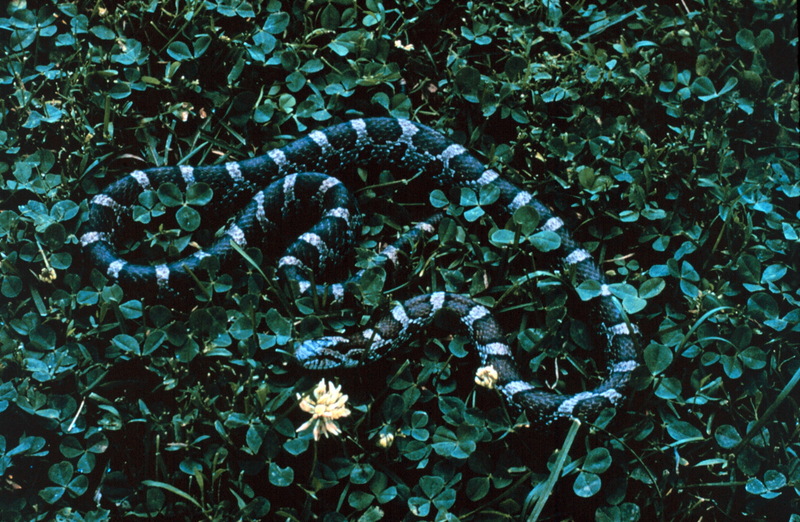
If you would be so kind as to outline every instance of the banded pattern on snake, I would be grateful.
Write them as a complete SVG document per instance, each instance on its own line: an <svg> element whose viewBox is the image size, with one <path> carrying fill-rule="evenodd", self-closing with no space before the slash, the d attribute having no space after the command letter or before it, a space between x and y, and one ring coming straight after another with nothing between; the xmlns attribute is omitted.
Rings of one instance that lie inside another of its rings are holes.
<svg viewBox="0 0 800 522"><path fill-rule="evenodd" d="M618 406L627 396L633 370L638 367L637 333L616 304L603 274L589 253L573 240L563 221L531 195L487 168L464 148L426 126L406 120L373 118L353 120L320 130L256 158L209 167L167 167L138 170L110 185L91 200L89 219L81 241L93 265L125 288L166 299L187 293L195 284L192 274L208 256L216 256L223 268L238 264L241 258L231 243L268 247L274 252L273 241L285 240L287 222L296 233L296 239L287 245L277 264L278 277L285 282L294 281L303 293L312 288L307 273L322 274L337 271L354 243L361 221L353 199L346 187L358 185L357 168L389 170L397 178L423 177L437 188L495 186L501 196L488 211L498 218L508 217L525 204L539 212L541 229L558 233L561 245L555 252L563 265L575 272L576 285L591 279L600 283L601 295L593 300L598 331L605 338L606 376L595 389L566 396L536 389L521 376L501 328L486 307L460 294L438 292L417 296L397 304L371 328L349 334L296 342L293 356L302 365L313 370L356 366L383 357L430 324L441 309L454 314L474 343L484 368L490 367L498 374L495 385L512 405L524 409L532 423L546 425L560 418L591 418L608 406ZM205 209L211 222L222 223L232 209L241 209L215 244L181 260L152 266L128 261L119 254L118 239L130 218L130 209L144 190L154 190L168 181L186 189L198 182L207 183L214 191L213 202ZM419 235L431 234L440 216L434 215L381 252L387 266L396 264L397 253L409 249ZM334 298L342 299L344 286L335 284L327 287Z"/></svg>

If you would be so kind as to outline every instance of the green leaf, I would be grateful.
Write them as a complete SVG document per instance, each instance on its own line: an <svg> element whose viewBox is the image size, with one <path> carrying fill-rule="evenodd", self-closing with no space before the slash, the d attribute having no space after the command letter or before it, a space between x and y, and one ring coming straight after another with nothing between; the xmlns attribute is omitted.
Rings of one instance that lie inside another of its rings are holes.
<svg viewBox="0 0 800 522"><path fill-rule="evenodd" d="M108 40L106 41L114 40L117 36L115 32L107 27L102 25L95 25L90 28L89 32L98 38L102 40Z"/></svg>
<svg viewBox="0 0 800 522"><path fill-rule="evenodd" d="M612 460L609 451L605 448L595 448L588 453L583 463L582 468L583 471L591 472L597 474L603 473L610 467Z"/></svg>
<svg viewBox="0 0 800 522"><path fill-rule="evenodd" d="M636 296L626 296L622 301L623 309L629 314L634 314L640 311L646 307L647 301Z"/></svg>
<svg viewBox="0 0 800 522"><path fill-rule="evenodd" d="M498 186L494 184L482 185L479 191L479 204L484 206L493 204L500 198L501 192Z"/></svg>
<svg viewBox="0 0 800 522"><path fill-rule="evenodd" d="M209 47L213 40L210 35L201 34L195 36L193 42L192 40L193 56L194 58L198 58L202 56L206 51Z"/></svg>
<svg viewBox="0 0 800 522"><path fill-rule="evenodd" d="M788 270L786 266L778 264L774 264L767 267L764 271L761 277L760 282L763 284L775 282L783 278L786 274Z"/></svg>
<svg viewBox="0 0 800 522"><path fill-rule="evenodd" d="M700 282L700 276L692 266L692 265L685 261L683 261L681 267L681 275L680 286L685 295L695 299L699 294L699 288L693 283Z"/></svg>
<svg viewBox="0 0 800 522"><path fill-rule="evenodd" d="M269 482L274 485L280 487L286 487L291 485L294 480L294 470L288 466L284 468L281 467L274 462L270 462L269 467Z"/></svg>
<svg viewBox="0 0 800 522"><path fill-rule="evenodd" d="M162 330L157 329L150 332L145 339L142 354L146 356L151 354L159 348L167 339L167 334Z"/></svg>
<svg viewBox="0 0 800 522"><path fill-rule="evenodd" d="M718 92L720 96L730 91L738 85L738 79L732 76L733 77L729 77L722 89Z"/></svg>
<svg viewBox="0 0 800 522"><path fill-rule="evenodd" d="M430 203L436 208L443 208L447 206L449 202L445 194L440 189L435 189L430 193L429 198Z"/></svg>
<svg viewBox="0 0 800 522"><path fill-rule="evenodd" d="M84 494L87 490L89 486L88 478L84 475L78 475L67 485L67 489L71 494L73 496L80 496Z"/></svg>
<svg viewBox="0 0 800 522"><path fill-rule="evenodd" d="M430 438L430 432L425 427L428 423L428 416L426 412L422 411L416 411L412 414L411 425L411 436L416 440L424 442Z"/></svg>
<svg viewBox="0 0 800 522"><path fill-rule="evenodd" d="M718 94L712 82L709 78L703 76L696 78L690 87L692 93L696 95L701 101L708 101L717 97Z"/></svg>
<svg viewBox="0 0 800 522"><path fill-rule="evenodd" d="M481 207L475 207L463 212L464 219L468 222L475 222L486 213Z"/></svg>
<svg viewBox="0 0 800 522"><path fill-rule="evenodd" d="M462 188L460 192L460 198L459 205L465 207L469 207L479 205L478 196L474 190L470 188Z"/></svg>
<svg viewBox="0 0 800 522"><path fill-rule="evenodd" d="M180 470L187 475L192 476L202 472L203 468L202 463L194 459L188 458L181 461L179 465Z"/></svg>
<svg viewBox="0 0 800 522"><path fill-rule="evenodd" d="M755 282L759 281L761 270L761 265L757 258L749 254L745 254L740 257L737 264L738 271L737 273L747 282L755 283Z"/></svg>
<svg viewBox="0 0 800 522"><path fill-rule="evenodd" d="M59 450L63 456L72 459L76 458L83 454L84 450L79 441L75 437L67 436L59 445Z"/></svg>
<svg viewBox="0 0 800 522"><path fill-rule="evenodd" d="M140 348L138 341L133 337L129 335L125 334L117 334L112 340L112 344L124 352L129 353L135 355L141 355Z"/></svg>
<svg viewBox="0 0 800 522"><path fill-rule="evenodd" d="M663 219L667 217L667 213L662 209L648 207L641 210L641 216L649 220L654 221Z"/></svg>
<svg viewBox="0 0 800 522"><path fill-rule="evenodd" d="M504 73L513 81L518 80L524 73L528 66L528 61L521 56L514 54L509 56L504 65Z"/></svg>
<svg viewBox="0 0 800 522"><path fill-rule="evenodd" d="M539 223L540 219L538 212L530 205L526 205L519 208L514 212L513 217L515 223L523 227L523 231L527 230L529 234Z"/></svg>
<svg viewBox="0 0 800 522"><path fill-rule="evenodd" d="M391 501L398 497L398 490L394 485L379 492L375 492L373 487L373 491L376 495L376 499L383 504Z"/></svg>
<svg viewBox="0 0 800 522"><path fill-rule="evenodd" d="M405 410L405 404L401 395L394 393L388 396L384 401L382 408L383 419L388 423L398 420Z"/></svg>
<svg viewBox="0 0 800 522"><path fill-rule="evenodd" d="M322 10L320 22L325 29L332 30L338 29L340 22L341 18L339 12L336 8L332 3L328 3L324 9Z"/></svg>
<svg viewBox="0 0 800 522"><path fill-rule="evenodd" d="M506 246L515 244L516 235L513 231L505 229L498 229L493 232L490 239L492 243L497 246Z"/></svg>
<svg viewBox="0 0 800 522"><path fill-rule="evenodd" d="M755 346L750 346L738 355L739 357L745 367L752 370L760 370L766 367L768 360L768 356L766 352Z"/></svg>
<svg viewBox="0 0 800 522"><path fill-rule="evenodd" d="M617 506L602 506L596 511L595 518L596 522L637 522L642 520L639 506L628 501Z"/></svg>
<svg viewBox="0 0 800 522"><path fill-rule="evenodd" d="M292 323L288 320L284 318L274 309L270 309L267 313L266 318L266 322L271 331L278 336L278 345L284 345L289 341L292 331Z"/></svg>
<svg viewBox="0 0 800 522"><path fill-rule="evenodd" d="M596 66L592 64L587 67L584 74L586 79L592 82L596 82L601 79L603 72L601 68Z"/></svg>
<svg viewBox="0 0 800 522"><path fill-rule="evenodd" d="M409 497L408 502L408 506L411 513L419 517L427 517L430 512L431 505L431 501L423 497Z"/></svg>
<svg viewBox="0 0 800 522"><path fill-rule="evenodd" d="M283 445L283 447L290 455L297 456L303 453L308 449L309 445L309 440L305 438L296 438L287 440Z"/></svg>
<svg viewBox="0 0 800 522"><path fill-rule="evenodd" d="M137 319L143 316L143 305L141 301L133 299L135 300L129 300L124 302L119 305L119 309L123 316L128 319Z"/></svg>
<svg viewBox="0 0 800 522"><path fill-rule="evenodd" d="M277 12L269 15L263 27L264 31L270 34L279 34L287 29L290 19L289 14L284 12Z"/></svg>
<svg viewBox="0 0 800 522"><path fill-rule="evenodd" d="M658 295L666 288L666 284L663 279L659 277L654 277L643 282L639 289L639 296L644 299L650 299Z"/></svg>
<svg viewBox="0 0 800 522"><path fill-rule="evenodd" d="M643 355L645 363L653 376L661 373L671 365L673 358L673 354L671 350L665 346L652 343L645 348Z"/></svg>
<svg viewBox="0 0 800 522"><path fill-rule="evenodd" d="M476 68L469 66L465 66L458 70L455 76L455 82L458 87L468 92L473 92L479 87L481 78L480 72Z"/></svg>
<svg viewBox="0 0 800 522"><path fill-rule="evenodd" d="M787 485L787 480L785 475L779 471L770 469L765 472L764 477L764 484L766 488L773 491L781 489Z"/></svg>
<svg viewBox="0 0 800 522"><path fill-rule="evenodd" d="M287 84L287 88L292 92L296 92L300 90L305 86L306 82L306 77L299 71L294 71L287 76L286 80Z"/></svg>
<svg viewBox="0 0 800 522"><path fill-rule="evenodd" d="M557 249L561 243L561 238L556 232L544 230L536 233L529 237L528 240L536 249L542 252L549 252Z"/></svg>
<svg viewBox="0 0 800 522"><path fill-rule="evenodd" d="M602 286L598 281L592 280L586 280L581 283L576 289L579 296L583 301L588 301L593 298L597 297L601 294L602 290Z"/></svg>
<svg viewBox="0 0 800 522"><path fill-rule="evenodd" d="M460 438L452 431L440 426L436 430L434 434L432 447L435 452L440 455L458 459L465 459L476 449L476 443L472 440Z"/></svg>
<svg viewBox="0 0 800 522"><path fill-rule="evenodd" d="M183 194L179 188L173 183L163 183L158 187L157 192L158 198L161 203L169 207L175 207L183 204Z"/></svg>
<svg viewBox="0 0 800 522"><path fill-rule="evenodd" d="M768 491L765 485L760 480L755 478L750 478L747 482L745 486L745 490L749 493L756 495L762 495Z"/></svg>
<svg viewBox="0 0 800 522"><path fill-rule="evenodd" d="M765 292L760 292L752 295L747 301L748 311L756 318L762 320L774 319L778 317L779 313L779 307L777 302L773 296Z"/></svg>
<svg viewBox="0 0 800 522"><path fill-rule="evenodd" d="M689 423L684 421L674 421L667 424L667 430L670 436L676 441L680 443L703 440L703 435L701 431Z"/></svg>
<svg viewBox="0 0 800 522"><path fill-rule="evenodd" d="M66 487L69 483L73 476L74 468L71 462L63 461L50 466L48 473L48 478L57 485Z"/></svg>
<svg viewBox="0 0 800 522"><path fill-rule="evenodd" d="M441 477L435 476L423 476L419 482L419 486L422 491L428 498L433 499L441 492L445 485L445 481Z"/></svg>
<svg viewBox="0 0 800 522"><path fill-rule="evenodd" d="M207 183L197 182L198 183L193 183L188 186L186 192L186 203L196 206L203 206L209 203L213 198L213 191Z"/></svg>
<svg viewBox="0 0 800 522"><path fill-rule="evenodd" d="M714 435L718 445L725 449L730 449L735 447L740 443L742 439L735 427L731 425L724 424L721 425L715 430Z"/></svg>
<svg viewBox="0 0 800 522"><path fill-rule="evenodd" d="M275 111L275 105L271 101L267 101L267 102L258 106L254 110L254 121L258 123L265 123L270 121Z"/></svg>
<svg viewBox="0 0 800 522"><path fill-rule="evenodd" d="M456 492L451 488L447 488L438 495L433 500L433 505L441 512L445 512L451 508L455 504L456 498Z"/></svg>
<svg viewBox="0 0 800 522"><path fill-rule="evenodd" d="M150 487L155 487L163 489L173 493L187 500L197 507L197 508L202 509L202 507L198 501L182 490L176 487L169 484L158 481L150 480L143 480L142 485Z"/></svg>
<svg viewBox="0 0 800 522"><path fill-rule="evenodd" d="M756 45L759 49L763 49L773 44L775 40L775 36L773 30L766 28L761 30L756 40Z"/></svg>
<svg viewBox="0 0 800 522"><path fill-rule="evenodd" d="M260 448L263 442L263 429L260 429L254 425L250 425L247 431L245 436L245 440L247 447L253 455L258 454Z"/></svg>
<svg viewBox="0 0 800 522"><path fill-rule="evenodd" d="M468 498L473 501L477 501L485 497L488 493L490 489L490 481L488 477L474 477L469 479L466 486L466 493Z"/></svg>
<svg viewBox="0 0 800 522"><path fill-rule="evenodd" d="M573 491L580 497L587 498L592 496L599 492L602 484L600 477L594 473L580 472L573 486Z"/></svg>
<svg viewBox="0 0 800 522"><path fill-rule="evenodd" d="M62 497L66 490L66 487L45 487L39 491L39 495L47 502L51 504L55 503Z"/></svg>
<svg viewBox="0 0 800 522"><path fill-rule="evenodd" d="M176 220L181 229L190 233L200 227L201 221L201 216L198 211L188 206L181 206L176 213Z"/></svg>
<svg viewBox="0 0 800 522"><path fill-rule="evenodd" d="M367 484L375 474L375 470L372 465L364 463L366 464L357 464L351 469L350 478L351 483L359 485Z"/></svg>
<svg viewBox="0 0 800 522"><path fill-rule="evenodd" d="M567 92L564 88L560 87L555 87L541 94L542 100L546 103L551 103L561 101L567 96Z"/></svg>
<svg viewBox="0 0 800 522"><path fill-rule="evenodd" d="M239 340L244 340L252 337L255 331L251 317L247 316L241 316L234 321L229 330L230 333L233 338Z"/></svg>
<svg viewBox="0 0 800 522"><path fill-rule="evenodd" d="M9 299L17 297L21 292L23 288L23 284L22 279L14 275L8 275L4 276L0 285L0 292L5 297L9 298Z"/></svg>
<svg viewBox="0 0 800 522"><path fill-rule="evenodd" d="M742 48L748 51L756 51L755 37L754 33L750 29L744 28L738 31L735 37L737 44Z"/></svg>
<svg viewBox="0 0 800 522"><path fill-rule="evenodd" d="M122 82L118 82L113 85L109 91L109 95L111 98L119 100L127 98L130 96L132 91L130 85Z"/></svg>
<svg viewBox="0 0 800 522"><path fill-rule="evenodd" d="M347 496L348 505L357 510L363 510L369 507L372 502L375 498L373 495L360 491L353 491ZM368 521L371 520L380 520L381 517L373 519L369 517L366 514L358 519L360 520Z"/></svg>

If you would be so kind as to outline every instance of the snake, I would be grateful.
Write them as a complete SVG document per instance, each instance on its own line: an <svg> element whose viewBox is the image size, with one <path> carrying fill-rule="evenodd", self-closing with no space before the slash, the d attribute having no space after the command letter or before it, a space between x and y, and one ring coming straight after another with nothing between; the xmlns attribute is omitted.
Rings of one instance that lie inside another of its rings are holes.
<svg viewBox="0 0 800 522"><path fill-rule="evenodd" d="M410 120L378 117L354 119L315 131L261 156L204 167L182 165L133 170L90 198L88 217L80 241L91 264L124 289L167 301L184 299L198 284L196 274L212 256L222 269L242 263L241 248L256 246L277 258L276 277L303 294L324 291L338 301L346 294L345 283L319 284L319 279L344 271L363 221L350 188L364 182L359 171L388 171L396 179L419 179L430 189L470 188L476 191L492 184L498 199L485 210L494 219L508 219L521 207L530 206L540 215L538 230L553 232L560 242L553 252L562 269L569 271L576 286L588 281L597 282L599 295L591 299L595 337L604 341L605 372L594 389L565 394L539 388L524 378L503 330L489 308L466 295L442 291L421 294L393 304L388 311L364 329L318 338L293 340L293 357L302 367L313 370L357 367L384 357L430 326L441 312L454 316L458 331L466 334L477 352L484 373L492 376L488 386L497 389L511 407L523 410L532 425L548 425L561 419L593 420L606 408L619 408L631 393L633 373L640 365L638 330L625 314L594 257L575 240L562 219L530 193L486 166L464 147L431 128ZM125 239L140 233L132 209L170 184L185 192L205 183L214 195L203 209L204 225L218 225L219 232L212 244L180 259L154 264L137 260L122 248ZM441 215L433 212L378 255L387 271L399 264L398 258L421 238L433 236ZM352 277L357 281L363 270Z"/></svg>

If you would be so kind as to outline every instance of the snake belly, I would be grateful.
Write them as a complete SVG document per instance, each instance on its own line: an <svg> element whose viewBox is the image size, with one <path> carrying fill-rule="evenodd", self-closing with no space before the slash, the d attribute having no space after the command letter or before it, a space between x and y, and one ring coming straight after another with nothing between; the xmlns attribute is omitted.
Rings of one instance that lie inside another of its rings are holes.
<svg viewBox="0 0 800 522"><path fill-rule="evenodd" d="M381 358L430 325L441 310L453 314L474 343L483 367L496 371L495 386L512 406L525 410L533 425L546 425L563 418L593 419L603 408L619 406L628 395L633 371L639 366L637 333L613 299L606 279L589 252L576 243L562 221L532 195L489 169L460 145L424 125L406 120L386 118L357 119L319 130L264 155L247 160L206 167L175 166L137 170L118 180L90 200L87 226L80 239L92 264L127 290L162 299L180 298L196 283L192 275L206 257L215 256L223 268L242 263L233 243L239 246L268 245L274 240L284 240L289 222L298 236L284 248L277 262L277 276L307 292L313 283L306 279L308 271L324 273L348 257L343 251L352 247L360 222L354 200L346 188L362 183L356 172L357 168L388 170L397 178L422 177L433 188L467 187L476 190L492 183L499 191L498 201L486 209L493 217L506 218L525 205L533 207L540 216L540 230L552 231L560 236L560 247L554 251L563 266L575 272L575 285L591 280L600 283L600 295L592 300L594 323L605 345L606 375L596 388L566 396L539 389L523 379L502 330L488 308L460 294L437 292L416 296L396 304L370 328L348 334L295 342L294 357L303 366L314 370L356 366ZM185 191L200 181L212 187L214 198L204 209L212 223L240 209L234 220L225 225L223 236L211 246L179 260L157 265L140 264L125 258L119 251L119 237L130 219L130 210L142 193L172 182ZM409 249L418 235L431 234L438 216L433 216L381 252L388 266L396 264L398 252ZM329 286L335 299L343 296L342 284Z"/></svg>

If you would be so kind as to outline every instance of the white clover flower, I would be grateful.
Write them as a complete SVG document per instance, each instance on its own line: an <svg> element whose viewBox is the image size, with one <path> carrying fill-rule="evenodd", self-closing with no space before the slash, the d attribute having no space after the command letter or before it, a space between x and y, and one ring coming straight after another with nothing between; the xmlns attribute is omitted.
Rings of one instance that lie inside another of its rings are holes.
<svg viewBox="0 0 800 522"><path fill-rule="evenodd" d="M297 394L297 398L300 402L299 406L304 411L309 413L313 416L295 431L300 432L313 427L314 440L319 440L323 434L327 437L331 435L339 435L341 430L336 420L350 415L350 410L345 407L348 396L341 393L341 386L336 386L331 382L326 382L323 378L311 392L304 395Z"/></svg>
<svg viewBox="0 0 800 522"><path fill-rule="evenodd" d="M401 40L398 39L394 41L394 47L402 49L406 51L410 51L414 50L414 45L410 43L405 45L403 44Z"/></svg>
<svg viewBox="0 0 800 522"><path fill-rule="evenodd" d="M491 364L490 366L481 367L476 371L476 375L475 380L476 384L489 389L493 389L499 377L498 373Z"/></svg>
<svg viewBox="0 0 800 522"><path fill-rule="evenodd" d="M385 433L383 432L379 434L378 439L376 443L379 447L384 448L389 448L393 443L395 438L395 434L389 432Z"/></svg>

